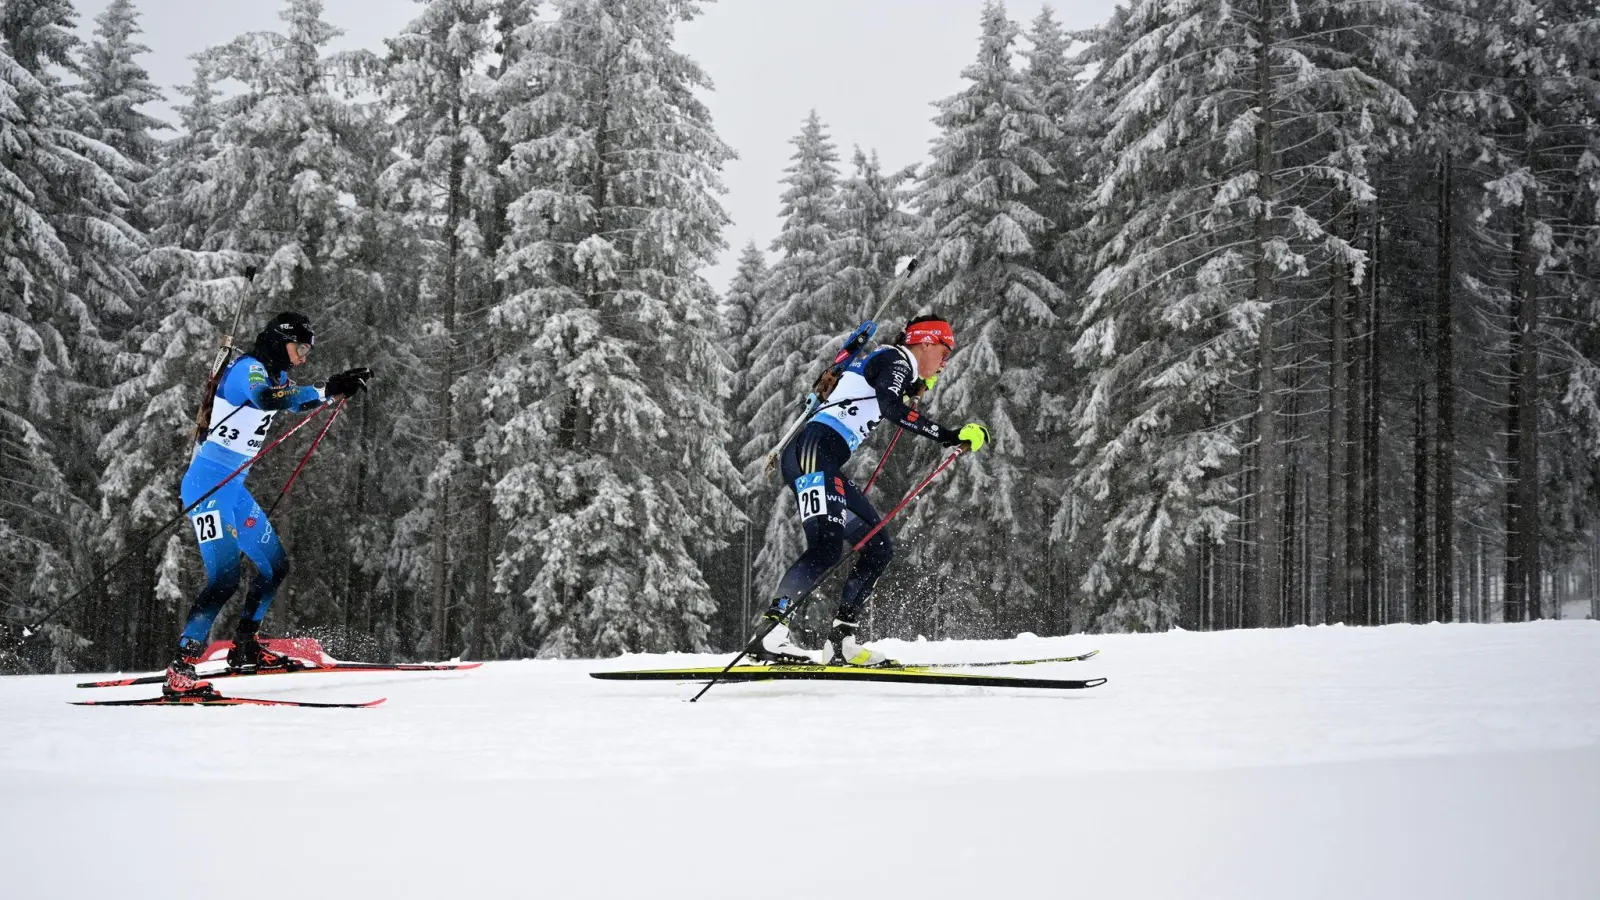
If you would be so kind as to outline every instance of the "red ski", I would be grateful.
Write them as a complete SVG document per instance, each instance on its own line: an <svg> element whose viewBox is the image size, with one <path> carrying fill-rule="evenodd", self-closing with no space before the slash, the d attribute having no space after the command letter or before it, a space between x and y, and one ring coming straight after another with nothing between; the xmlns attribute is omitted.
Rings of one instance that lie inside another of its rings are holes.
<svg viewBox="0 0 1600 900"><path fill-rule="evenodd" d="M392 664L349 662L336 662L331 664L262 671L237 671L225 669L215 673L200 673L200 679L209 681L229 678L325 672L418 672L467 670L481 666L482 662L407 664ZM80 688L118 687L164 683L165 674L157 674L82 683L76 685Z"/></svg>
<svg viewBox="0 0 1600 900"><path fill-rule="evenodd" d="M212 673L200 673L201 680L319 672L421 672L469 670L481 666L482 662L413 663L378 663L337 661L327 654L313 638L275 638L262 641L263 647L294 660L298 667L262 671L225 669ZM79 683L78 688L121 687L164 683L165 673L146 675ZM209 644L203 659L208 662L224 660L232 646L230 641Z"/></svg>
<svg viewBox="0 0 1600 900"><path fill-rule="evenodd" d="M93 706L264 706L320 708L370 708L384 703L386 698L356 703L317 702L217 696L209 698L200 697L171 699L162 697L127 700L99 701L77 701L72 705Z"/></svg>

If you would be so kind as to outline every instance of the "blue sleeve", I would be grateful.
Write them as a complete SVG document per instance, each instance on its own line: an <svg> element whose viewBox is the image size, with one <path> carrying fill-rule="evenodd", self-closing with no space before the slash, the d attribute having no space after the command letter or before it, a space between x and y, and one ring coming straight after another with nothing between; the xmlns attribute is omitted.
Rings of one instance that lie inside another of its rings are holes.
<svg viewBox="0 0 1600 900"><path fill-rule="evenodd" d="M248 405L264 411L290 410L296 412L308 411L321 405L325 400L322 390L314 386L287 385L273 388L265 366L253 357L245 356L238 359L230 368L219 391L224 400L237 406Z"/></svg>

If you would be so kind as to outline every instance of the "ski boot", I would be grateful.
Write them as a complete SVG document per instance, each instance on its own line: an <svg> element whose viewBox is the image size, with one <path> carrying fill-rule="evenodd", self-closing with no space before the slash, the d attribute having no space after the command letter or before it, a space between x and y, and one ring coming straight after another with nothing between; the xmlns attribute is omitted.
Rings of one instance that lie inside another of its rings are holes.
<svg viewBox="0 0 1600 900"><path fill-rule="evenodd" d="M816 660L811 653L793 642L788 626L783 621L789 602L786 598L778 598L762 616L755 633L745 650L747 655L760 662L778 664L815 664Z"/></svg>
<svg viewBox="0 0 1600 900"><path fill-rule="evenodd" d="M166 678L162 688L163 698L172 701L189 701L214 699L220 696L211 683L200 679L195 670L195 663L202 661L205 645L201 642L185 639L180 642L180 652L165 671Z"/></svg>
<svg viewBox="0 0 1600 900"><path fill-rule="evenodd" d="M254 674L284 672L307 668L305 664L291 657L271 651L262 645L254 631L242 631L236 636L227 657L227 665L232 672L243 674Z"/></svg>
<svg viewBox="0 0 1600 900"><path fill-rule="evenodd" d="M858 623L841 618L834 618L824 649L824 655L831 665L844 665L864 667L873 667L896 664L887 655L859 644L857 640Z"/></svg>

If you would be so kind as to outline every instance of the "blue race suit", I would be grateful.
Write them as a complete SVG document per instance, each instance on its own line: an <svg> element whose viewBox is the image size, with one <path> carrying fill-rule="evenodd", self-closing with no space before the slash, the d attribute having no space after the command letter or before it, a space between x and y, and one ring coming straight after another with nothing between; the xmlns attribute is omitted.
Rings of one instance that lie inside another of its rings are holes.
<svg viewBox="0 0 1600 900"><path fill-rule="evenodd" d="M855 361L844 372L826 402L782 452L781 473L795 493L808 547L783 575L778 588L780 610L810 593L842 556L842 540L859 541L881 518L856 483L841 474L844 464L878 424L887 418L901 427L949 446L957 442L954 431L923 417L902 400L917 376L914 358L900 347L883 347ZM875 583L892 559L893 547L887 529L880 529L865 546L845 585L837 616L848 621L858 620Z"/></svg>
<svg viewBox="0 0 1600 900"><path fill-rule="evenodd" d="M266 615L276 591L288 574L288 561L281 544L264 511L245 488L246 468L188 514L205 564L207 582L190 611L180 642L205 644L218 613L237 588L240 577L240 553L250 558L257 571L241 614L241 626L247 626L252 634ZM305 412L320 406L326 399L322 388L292 385L284 372L271 373L259 359L246 354L234 362L225 373L212 400L211 429L196 451L181 484L181 499L186 508L252 458L265 446L272 421L279 411Z"/></svg>

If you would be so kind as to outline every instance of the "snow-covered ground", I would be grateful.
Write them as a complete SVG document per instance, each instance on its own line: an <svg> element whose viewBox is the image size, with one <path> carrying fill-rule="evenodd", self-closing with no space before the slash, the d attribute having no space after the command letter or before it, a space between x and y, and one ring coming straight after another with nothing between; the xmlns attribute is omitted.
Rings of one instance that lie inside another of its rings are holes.
<svg viewBox="0 0 1600 900"><path fill-rule="evenodd" d="M1015 674L1110 678L1100 689L1057 693L858 684L781 683L721 686L691 706L689 685L593 681L590 670L715 660L711 657L642 657L596 662L517 662L446 675L317 675L222 683L237 694L334 701L389 697L386 706L367 710L77 708L66 700L147 695L152 688L76 691L73 677L0 678L0 898L42 898L642 898L809 897L958 898L1585 898L1600 898L1600 622L1467 625L887 644L901 660L948 661L1103 650L1091 661L1017 670Z"/></svg>

